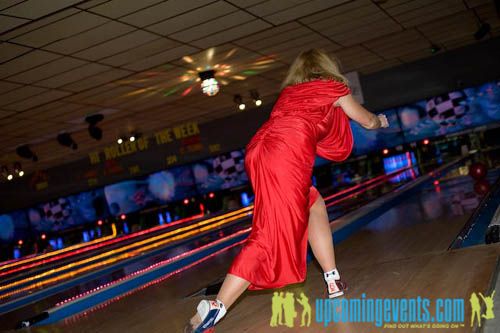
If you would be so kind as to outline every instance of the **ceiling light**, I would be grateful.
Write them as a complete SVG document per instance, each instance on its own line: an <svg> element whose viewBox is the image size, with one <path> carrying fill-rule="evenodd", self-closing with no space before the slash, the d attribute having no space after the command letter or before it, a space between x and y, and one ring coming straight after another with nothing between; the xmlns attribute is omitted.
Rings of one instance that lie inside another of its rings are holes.
<svg viewBox="0 0 500 333"><path fill-rule="evenodd" d="M201 86L202 92L208 96L212 96L216 95L219 91L220 90L219 86L218 81L214 78L215 72L214 70L209 70L198 73L198 74L202 82L201 81Z"/></svg>
<svg viewBox="0 0 500 333"><path fill-rule="evenodd" d="M254 89L250 91L250 94L256 106L260 106L262 105L262 101L260 97L260 95L257 90Z"/></svg>
<svg viewBox="0 0 500 333"><path fill-rule="evenodd" d="M432 54L434 54L440 51L441 49L441 47L435 44L431 44L429 48L429 49Z"/></svg>
<svg viewBox="0 0 500 333"><path fill-rule="evenodd" d="M32 151L28 145L23 145L16 148L16 152L20 158L21 157L27 159L29 159L35 162L38 161L38 158L36 154Z"/></svg>
<svg viewBox="0 0 500 333"><path fill-rule="evenodd" d="M486 36L491 30L491 28L490 24L481 22L480 25L480 26L476 32L474 33L474 37L476 40L480 40Z"/></svg>
<svg viewBox="0 0 500 333"><path fill-rule="evenodd" d="M86 117L85 120L89 125L88 129L89 133L90 136L96 140L101 140L103 135L102 129L101 129L95 125L104 119L104 116L101 114L97 114Z"/></svg>
<svg viewBox="0 0 500 333"><path fill-rule="evenodd" d="M14 166L14 170L15 174L16 174L20 177L22 177L24 175L24 171L22 169L21 163L19 162L15 162L13 168Z"/></svg>
<svg viewBox="0 0 500 333"><path fill-rule="evenodd" d="M4 166L1 167L1 173L3 177L7 178L7 177L9 173L8 167L4 165Z"/></svg>
<svg viewBox="0 0 500 333"><path fill-rule="evenodd" d="M236 104L239 109L239 110L243 110L247 107L246 106L243 102L241 95L237 94L236 94L233 99L233 100Z"/></svg>
<svg viewBox="0 0 500 333"><path fill-rule="evenodd" d="M102 139L103 133L101 129L100 128L93 125L90 125L88 129L89 133L89 134L93 139L98 140L98 141Z"/></svg>
<svg viewBox="0 0 500 333"><path fill-rule="evenodd" d="M57 140L60 145L71 148L71 149L76 150L78 147L77 143L74 141L69 133L63 132L65 133L61 133L57 136Z"/></svg>
<svg viewBox="0 0 500 333"><path fill-rule="evenodd" d="M117 142L120 146L122 144L124 140L122 138L118 138L117 141Z"/></svg>

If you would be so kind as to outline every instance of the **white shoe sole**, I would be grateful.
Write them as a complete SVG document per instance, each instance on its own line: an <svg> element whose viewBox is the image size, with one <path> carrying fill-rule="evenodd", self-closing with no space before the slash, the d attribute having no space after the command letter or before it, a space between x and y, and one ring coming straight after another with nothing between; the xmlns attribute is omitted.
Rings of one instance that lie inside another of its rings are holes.
<svg viewBox="0 0 500 333"><path fill-rule="evenodd" d="M343 291L339 291L328 295L330 299L331 299L343 296L344 294L344 292Z"/></svg>

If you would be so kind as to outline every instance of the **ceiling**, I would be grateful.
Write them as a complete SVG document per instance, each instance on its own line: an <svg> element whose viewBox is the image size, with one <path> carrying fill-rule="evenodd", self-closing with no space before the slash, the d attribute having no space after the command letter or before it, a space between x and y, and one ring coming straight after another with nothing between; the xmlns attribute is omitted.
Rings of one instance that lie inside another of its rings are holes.
<svg viewBox="0 0 500 333"><path fill-rule="evenodd" d="M386 1L304 0L86 0L0 0L0 164L9 164L19 160L14 151L18 145L29 144L39 157L38 163L22 162L26 171L54 166L85 157L90 152L115 141L118 135L134 130L145 134L189 120L196 120L201 123L237 113L233 100L234 93L247 98L249 89L258 89L265 103L273 100L279 91L279 86L288 65L301 50L313 47L320 47L336 55L346 72L354 70L367 74L430 56L429 45L434 44L441 46L443 52L476 42L472 36L478 27L478 19L488 22L492 28L489 38L500 35L500 22L492 0L390 0ZM201 94L197 83L183 81L196 70L204 69L208 65L228 69L221 92L213 98ZM99 142L88 137L84 118L95 113L104 113L104 138ZM59 145L54 138L62 131L71 132L79 147L75 152Z"/></svg>

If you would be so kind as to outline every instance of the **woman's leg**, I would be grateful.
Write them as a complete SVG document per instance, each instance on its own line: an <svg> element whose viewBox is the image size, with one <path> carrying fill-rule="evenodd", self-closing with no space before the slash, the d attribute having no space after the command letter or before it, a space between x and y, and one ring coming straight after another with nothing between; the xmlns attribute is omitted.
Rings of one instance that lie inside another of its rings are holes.
<svg viewBox="0 0 500 333"><path fill-rule="evenodd" d="M327 289L328 297L333 298L342 296L347 288L345 284L340 281L340 275L336 267L332 234L329 223L329 219L324 201L322 197L319 195L310 210L310 215L309 219L308 232L309 242L313 251L313 253L323 270L324 274L323 274Z"/></svg>
<svg viewBox="0 0 500 333"><path fill-rule="evenodd" d="M226 309L230 309L229 308L249 286L250 282L239 277L231 274L227 274L225 279L217 296L217 299L221 301L225 305Z"/></svg>
<svg viewBox="0 0 500 333"><path fill-rule="evenodd" d="M332 234L330 229L328 216L323 198L319 196L311 208L310 211L308 230L308 236L311 247L316 258L320 264L324 272L327 272L335 269L335 261ZM227 274L216 299L222 302L227 311L234 303L248 287L250 282L235 275ZM201 322L200 316L196 313L190 320L193 327L197 327Z"/></svg>
<svg viewBox="0 0 500 333"><path fill-rule="evenodd" d="M314 255L324 272L328 272L336 268L334 252L333 240L326 208L323 198L319 195L310 210L308 230L308 237L310 245Z"/></svg>

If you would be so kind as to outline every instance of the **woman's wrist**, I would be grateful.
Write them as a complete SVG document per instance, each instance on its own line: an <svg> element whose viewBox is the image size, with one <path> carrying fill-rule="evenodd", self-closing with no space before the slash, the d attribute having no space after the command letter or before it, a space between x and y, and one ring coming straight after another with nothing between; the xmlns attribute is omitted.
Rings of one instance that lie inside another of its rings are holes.
<svg viewBox="0 0 500 333"><path fill-rule="evenodd" d="M381 121L378 116L374 115L374 117L372 119L372 123L370 127L370 129L377 129L381 127L382 126Z"/></svg>

